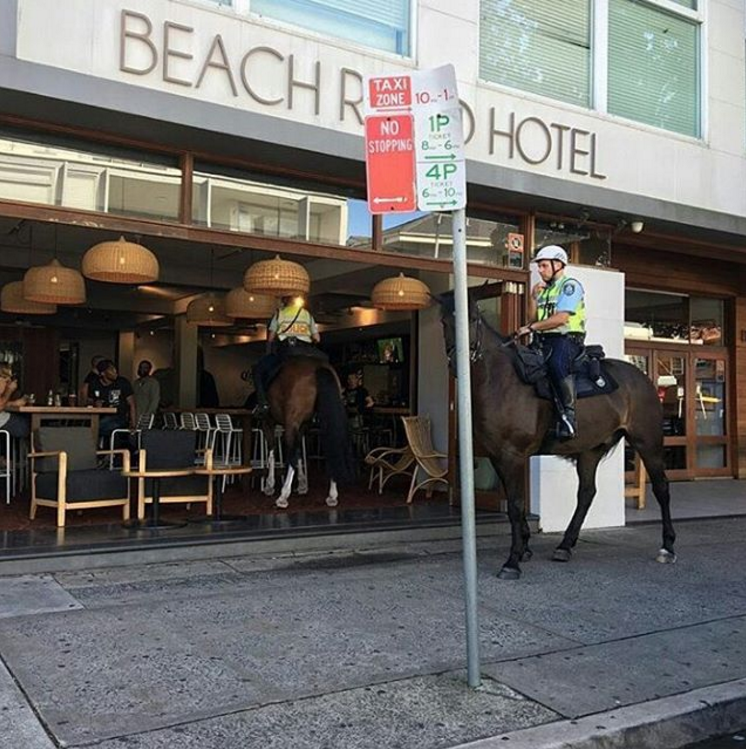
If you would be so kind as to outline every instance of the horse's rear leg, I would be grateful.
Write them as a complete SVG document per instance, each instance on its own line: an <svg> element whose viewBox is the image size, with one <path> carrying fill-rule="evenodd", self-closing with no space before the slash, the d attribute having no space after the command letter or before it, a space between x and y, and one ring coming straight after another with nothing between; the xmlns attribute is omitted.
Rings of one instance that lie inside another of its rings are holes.
<svg viewBox="0 0 746 749"><path fill-rule="evenodd" d="M572 548L576 545L580 531L597 491L596 476L598 464L607 451L607 447L601 447L582 453L577 458L577 472L579 480L576 508L561 542L555 550L552 557L553 561L568 562L572 554Z"/></svg>
<svg viewBox="0 0 746 749"><path fill-rule="evenodd" d="M498 574L499 579L518 579L522 573L518 562L530 559L532 553L529 548L530 529L526 520L524 503L525 493L525 464L523 460L518 459L506 461L504 454L499 462L492 460L493 465L501 480L505 489L508 505L508 515L511 526L511 550L508 558Z"/></svg>
<svg viewBox="0 0 746 749"><path fill-rule="evenodd" d="M654 441L649 435L640 435L628 434L628 439L633 448L637 451L644 464L652 485L652 489L661 509L662 527L662 547L657 554L656 561L663 563L673 563L677 560L674 548L676 536L671 517L669 484L665 472L665 465L663 455L662 437Z"/></svg>

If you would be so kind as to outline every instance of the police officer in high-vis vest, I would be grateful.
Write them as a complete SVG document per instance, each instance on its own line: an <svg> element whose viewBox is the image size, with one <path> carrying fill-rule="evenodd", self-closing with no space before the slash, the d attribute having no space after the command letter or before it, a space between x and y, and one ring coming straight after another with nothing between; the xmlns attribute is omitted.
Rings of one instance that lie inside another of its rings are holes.
<svg viewBox="0 0 746 749"><path fill-rule="evenodd" d="M268 328L268 353L253 366L253 377L257 398L257 407L254 413L259 416L266 414L269 408L267 397L266 380L270 373L278 367L289 353L307 354L314 355L312 344L316 344L321 340L316 323L312 315L303 305L303 299L286 296L282 298L282 305L271 319Z"/></svg>
<svg viewBox="0 0 746 749"><path fill-rule="evenodd" d="M518 330L518 336L534 333L547 361L548 371L557 395L560 407L558 437L565 439L576 437L575 400L575 384L571 364L582 350L585 338L586 316L583 286L576 280L566 275L568 260L566 251L561 246L551 245L541 249L534 258L541 281L531 290L535 313L533 321Z"/></svg>

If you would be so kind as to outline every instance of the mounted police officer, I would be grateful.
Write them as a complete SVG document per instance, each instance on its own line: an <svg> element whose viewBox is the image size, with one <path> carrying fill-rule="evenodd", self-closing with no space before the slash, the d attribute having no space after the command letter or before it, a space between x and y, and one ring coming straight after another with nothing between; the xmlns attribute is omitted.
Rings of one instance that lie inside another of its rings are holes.
<svg viewBox="0 0 746 749"><path fill-rule="evenodd" d="M560 411L557 437L563 439L576 437L575 398L575 384L572 368L573 362L583 349L586 324L586 316L583 286L576 280L565 274L568 259L566 251L558 245L550 245L539 250L534 259L541 279L531 291L535 312L533 321L518 330L519 337L533 332L542 349L551 381L556 393Z"/></svg>
<svg viewBox="0 0 746 749"><path fill-rule="evenodd" d="M257 398L256 416L263 416L269 411L267 392L268 379L279 367L288 355L300 355L327 358L312 345L319 343L320 337L316 323L312 315L304 306L303 299L299 297L283 296L282 305L273 316L268 327L267 343L268 353L253 366L253 377Z"/></svg>

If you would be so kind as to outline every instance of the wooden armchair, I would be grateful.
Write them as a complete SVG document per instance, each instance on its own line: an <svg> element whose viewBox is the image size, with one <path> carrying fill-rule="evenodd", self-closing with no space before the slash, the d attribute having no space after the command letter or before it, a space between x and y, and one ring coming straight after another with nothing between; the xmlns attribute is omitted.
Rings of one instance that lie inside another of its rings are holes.
<svg viewBox="0 0 746 749"><path fill-rule="evenodd" d="M372 489L373 483L377 476L378 493L382 494L383 488L390 478L396 475L405 475L410 476L415 470L415 458L409 445L402 448L379 447L372 450L366 455L365 460L366 465L370 466L370 473L368 489Z"/></svg>
<svg viewBox="0 0 746 749"><path fill-rule="evenodd" d="M198 433L192 430L147 430L142 433L141 448L138 453L137 472L145 474L150 470L162 474L158 478L149 478L145 476L138 478L137 503L137 520L144 520L146 504L152 503L154 480L159 482L159 501L161 505L171 503L205 503L207 516L213 513L213 487L209 476L192 474L184 476L162 477L164 471L196 470L198 460L204 452L196 449Z"/></svg>
<svg viewBox="0 0 746 749"><path fill-rule="evenodd" d="M74 427L43 427L38 430L37 440L40 450L29 453L31 468L31 496L30 519L35 519L39 505L57 508L57 527L65 527L66 513L69 509L78 510L112 506L122 507L122 520L128 520L130 516L130 500L129 481L119 473L99 466L99 456L120 455L125 469L129 468L130 456L128 450L96 450L91 432L88 428Z"/></svg>
<svg viewBox="0 0 746 749"><path fill-rule="evenodd" d="M444 484L449 488L448 475L447 455L435 451L432 443L430 419L426 416L402 417L408 445L416 462L406 503L411 503L415 494L419 489L427 487L427 498L432 497L433 485L439 483ZM422 481L417 482L418 474L421 470L426 475Z"/></svg>

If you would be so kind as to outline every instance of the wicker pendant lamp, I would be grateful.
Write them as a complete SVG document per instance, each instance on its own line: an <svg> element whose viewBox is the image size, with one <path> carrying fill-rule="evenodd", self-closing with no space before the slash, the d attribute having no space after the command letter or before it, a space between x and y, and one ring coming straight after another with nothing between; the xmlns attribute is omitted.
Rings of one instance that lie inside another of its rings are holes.
<svg viewBox="0 0 746 749"><path fill-rule="evenodd" d="M400 273L399 276L381 280L374 288L371 295L371 300L376 308L387 310L419 310L428 307L432 301L428 286L419 280Z"/></svg>
<svg viewBox="0 0 746 749"><path fill-rule="evenodd" d="M0 291L0 310L7 313L30 315L41 314L53 314L57 312L57 306L54 304L50 304L28 301L24 296L24 285L22 280L5 284Z"/></svg>
<svg viewBox="0 0 746 749"><path fill-rule="evenodd" d="M187 307L186 312L187 322L206 327L224 327L233 325L233 320L226 315L225 302L224 298L212 293L208 293L194 299Z"/></svg>
<svg viewBox="0 0 746 749"><path fill-rule="evenodd" d="M64 266L55 258L47 265L30 268L26 273L23 280L24 298L29 301L51 304L72 305L86 303L86 294L84 278L79 271Z"/></svg>
<svg viewBox="0 0 746 749"><path fill-rule="evenodd" d="M140 244L126 241L122 235L119 240L102 242L91 247L84 255L82 261L82 274L90 279L109 283L132 284L149 283L158 280L159 272L159 265L158 260L152 252Z"/></svg>
<svg viewBox="0 0 746 749"><path fill-rule="evenodd" d="M243 286L246 291L277 297L303 295L307 294L310 288L310 278L308 273L302 265L294 262L283 260L278 255L270 260L260 261L249 267L244 274Z"/></svg>
<svg viewBox="0 0 746 749"><path fill-rule="evenodd" d="M247 292L242 286L229 291L225 299L225 309L227 317L254 320L269 319L275 312L277 305L274 297Z"/></svg>

